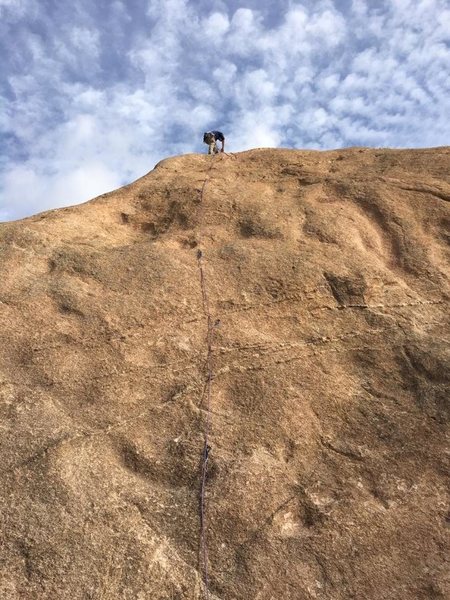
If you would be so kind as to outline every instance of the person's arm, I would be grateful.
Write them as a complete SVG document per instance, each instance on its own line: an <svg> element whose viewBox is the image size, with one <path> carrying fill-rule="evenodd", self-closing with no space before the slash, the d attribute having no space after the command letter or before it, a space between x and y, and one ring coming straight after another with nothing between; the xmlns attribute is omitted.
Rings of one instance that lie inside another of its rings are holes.
<svg viewBox="0 0 450 600"><path fill-rule="evenodd" d="M224 152L225 141L225 137L223 137L222 141L222 145L221 152Z"/></svg>

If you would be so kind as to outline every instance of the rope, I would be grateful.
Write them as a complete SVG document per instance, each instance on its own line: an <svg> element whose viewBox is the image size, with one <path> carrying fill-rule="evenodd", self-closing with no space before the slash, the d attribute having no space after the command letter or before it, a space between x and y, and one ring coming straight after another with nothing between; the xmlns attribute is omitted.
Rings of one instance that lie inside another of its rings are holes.
<svg viewBox="0 0 450 600"><path fill-rule="evenodd" d="M211 393L213 373L212 370L212 351L213 329L212 319L209 309L209 305L206 282L202 261L202 253L199 249L197 256L199 269L203 304L203 308L207 318L207 354L206 367L207 371L206 392L206 422L204 430L204 440L202 456L200 496L200 552L203 569L203 575L205 590L205 598L208 600L209 596L208 557L207 532L206 509L206 488L208 468L208 459L211 448L209 444L209 439L211 424Z"/></svg>
<svg viewBox="0 0 450 600"><path fill-rule="evenodd" d="M214 327L210 310L205 271L203 264L203 251L197 250L197 260L200 277L203 311L206 317L207 323L207 355L206 364L207 376L205 388L201 400L203 402L206 390L206 421L203 433L204 440L201 463L201 477L199 498L200 522L200 540L199 555L200 563L199 567L203 567L204 599L209 600L208 546L207 541L207 516L206 491L208 468L208 460L211 449L209 444L209 440L211 425L211 392L213 375L212 366L213 351L212 348ZM210 174L213 166L212 160L201 190L200 199L201 203L203 203L205 191L210 178Z"/></svg>

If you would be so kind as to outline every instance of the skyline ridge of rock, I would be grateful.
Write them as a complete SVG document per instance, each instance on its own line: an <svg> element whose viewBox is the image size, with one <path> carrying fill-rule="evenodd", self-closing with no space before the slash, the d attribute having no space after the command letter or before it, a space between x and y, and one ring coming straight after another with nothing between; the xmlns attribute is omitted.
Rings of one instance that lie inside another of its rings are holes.
<svg viewBox="0 0 450 600"><path fill-rule="evenodd" d="M199 498L204 431L208 349L207 322L197 257L201 250L211 320L220 322L212 336L211 424L206 493L209 587L210 600L255 600L440 599L450 594L448 574L448 264L450 177L450 147L410 150L356 148L328 151L261 149L213 157L192 154L166 159L138 181L80 205L51 211L0 225L3 282L0 291L0 384L2 491L0 498L0 597L7 599L204 599L199 552Z"/></svg>

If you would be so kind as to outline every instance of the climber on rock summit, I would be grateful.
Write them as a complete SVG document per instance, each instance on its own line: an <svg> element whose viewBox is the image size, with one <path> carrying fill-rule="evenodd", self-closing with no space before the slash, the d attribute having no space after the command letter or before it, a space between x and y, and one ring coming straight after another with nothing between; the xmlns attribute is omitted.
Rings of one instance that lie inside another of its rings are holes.
<svg viewBox="0 0 450 600"><path fill-rule="evenodd" d="M225 138L222 132L218 131L210 131L204 133L203 138L203 142L208 145L208 154L215 154L219 153L219 148L218 150L216 141L221 141L222 145L220 152L224 152Z"/></svg>

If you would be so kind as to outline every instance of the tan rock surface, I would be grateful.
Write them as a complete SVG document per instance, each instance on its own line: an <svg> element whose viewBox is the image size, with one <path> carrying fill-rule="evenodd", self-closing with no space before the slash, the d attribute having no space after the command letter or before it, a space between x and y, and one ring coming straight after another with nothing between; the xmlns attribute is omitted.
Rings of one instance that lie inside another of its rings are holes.
<svg viewBox="0 0 450 600"><path fill-rule="evenodd" d="M0 226L2 281L0 293L1 527L0 594L1 599L77 600L81 599L179 600L205 598L198 561L200 472L205 420L207 329L197 253L201 248L211 318L221 322L213 330L210 454L206 497L211 600L402 599L449 598L448 477L448 294L447 265L450 186L450 148L407 151L355 149L327 152L260 149L233 155L190 155L168 159L136 183L87 203Z"/></svg>

